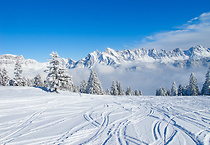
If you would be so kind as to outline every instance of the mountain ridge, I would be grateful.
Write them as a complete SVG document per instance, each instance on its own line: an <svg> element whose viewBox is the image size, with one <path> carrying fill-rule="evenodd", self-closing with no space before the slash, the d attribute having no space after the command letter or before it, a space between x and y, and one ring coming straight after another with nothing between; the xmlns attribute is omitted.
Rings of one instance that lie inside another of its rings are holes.
<svg viewBox="0 0 210 145"><path fill-rule="evenodd" d="M180 48L175 48L175 49L171 51L167 51L163 49L159 50L152 48L154 49L147 49L143 48L135 49L126 49L122 51L116 51L110 48L106 48L105 52L100 52L97 50L93 52L88 54L87 57L71 63L71 66L68 66L68 68L82 68L86 67L91 68L98 64L113 66L115 68L116 68L126 63L131 63L137 61L140 63L149 62L155 62L167 65L170 64L176 67L181 67L185 68L194 67L198 67L200 66L199 65L205 66L207 66L209 61L210 53L210 48L206 48L200 45L197 45L199 46L189 48L188 50L183 50ZM193 64L190 67L189 63ZM194 65L196 64L194 63L200 64L198 65ZM185 63L186 64L181 64L181 63Z"/></svg>
<svg viewBox="0 0 210 145"><path fill-rule="evenodd" d="M97 50L93 52L88 54L86 57L81 59L77 61L71 60L73 59L60 58L60 61L63 66L69 68L69 69L78 68L92 68L96 65L98 64L111 66L115 68L123 67L124 68L130 70L131 68L135 68L138 67L138 64L145 63L157 63L165 65L171 65L175 67L189 68L194 67L198 67L202 66L206 67L210 66L209 64L210 60L210 48L206 48L200 45L197 46L193 47L192 47L187 50L183 50L180 48L176 48L170 51L167 51L163 49L160 50L156 49L147 49L143 48L135 49L127 49L120 51L116 51L110 48L106 48L105 52L101 52ZM5 55L0 55L0 64L3 65L15 64L17 60L18 56L17 55L7 54L3 54ZM35 60L31 59L26 59L21 55L20 54L19 58L22 64L25 64L26 66L43 64L41 65L47 65L47 63L40 63Z"/></svg>

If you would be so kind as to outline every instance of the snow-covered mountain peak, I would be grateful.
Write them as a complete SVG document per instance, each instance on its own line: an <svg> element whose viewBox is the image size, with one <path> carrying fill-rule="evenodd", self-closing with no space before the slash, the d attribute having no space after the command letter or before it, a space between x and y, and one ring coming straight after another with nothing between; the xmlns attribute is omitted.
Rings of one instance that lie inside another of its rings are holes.
<svg viewBox="0 0 210 145"><path fill-rule="evenodd" d="M46 64L44 63L40 63L35 60L31 59L25 59L21 54L20 56L16 55L8 54L3 54L5 55L0 55L0 64L3 65L14 65L17 61L18 59L20 62L20 63L26 66L32 67L37 66L42 66Z"/></svg>
<svg viewBox="0 0 210 145"><path fill-rule="evenodd" d="M184 51L180 48L177 48L171 51L167 51L163 49L159 50L154 48L152 49L147 49L143 48L137 49L128 49L121 51L116 51L110 48L106 48L105 52L100 52L97 50L89 54L88 55L87 57L75 62L75 65L69 68L82 67L87 67L91 68L97 64L109 65L115 67L115 68L126 63L132 64L132 61L135 65L138 60L138 63L149 62L155 62L167 64L170 63L177 63L177 61L183 61L187 60L192 59L196 60L201 59L208 57L210 57L210 49L199 45L200 46L193 47L188 50ZM182 65L180 66L184 66L186 65Z"/></svg>
<svg viewBox="0 0 210 145"><path fill-rule="evenodd" d="M93 52L89 54L92 55L97 56L101 54L101 52L97 50L96 50Z"/></svg>
<svg viewBox="0 0 210 145"><path fill-rule="evenodd" d="M172 50L172 52L177 53L182 52L184 51L180 48L174 48L176 49Z"/></svg>
<svg viewBox="0 0 210 145"><path fill-rule="evenodd" d="M18 59L20 59L18 60L22 63L28 63L29 61L33 62L37 62L35 60L31 60L29 59L26 61L22 55L18 56L19 55L5 54L4 55L0 55L0 64L15 64Z"/></svg>
<svg viewBox="0 0 210 145"><path fill-rule="evenodd" d="M18 55L8 54L3 54L5 55L0 55L0 59L11 59L9 60L13 59L11 60L17 60L18 57L21 61L22 60L25 58L21 55L19 57Z"/></svg>
<svg viewBox="0 0 210 145"><path fill-rule="evenodd" d="M189 50L185 51L184 50L185 55L189 56L190 58L195 59L206 57L209 57L210 51L210 49L208 48L204 48L203 46L199 45L195 47L191 47Z"/></svg>
<svg viewBox="0 0 210 145"><path fill-rule="evenodd" d="M105 51L105 53L109 54L113 56L118 56L117 52L114 50L110 48L107 48Z"/></svg>

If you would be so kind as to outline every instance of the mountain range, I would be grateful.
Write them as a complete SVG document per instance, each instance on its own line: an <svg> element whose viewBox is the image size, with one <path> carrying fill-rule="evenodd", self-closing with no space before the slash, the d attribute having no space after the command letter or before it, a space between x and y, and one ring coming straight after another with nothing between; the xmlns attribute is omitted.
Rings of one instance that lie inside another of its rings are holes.
<svg viewBox="0 0 210 145"><path fill-rule="evenodd" d="M121 51L116 51L110 48L107 48L105 52L100 52L97 50L92 53L88 54L87 57L84 58L78 61L76 61L69 59L67 65L68 68L82 68L86 67L91 68L98 64L113 66L114 68L123 67L126 69L137 69L139 64L144 63L157 63L165 65L171 65L176 67L187 68L205 66L205 67L209 66L210 56L210 48L206 48L200 45L198 45L187 50L183 50L179 48L177 48L171 51L152 49L147 49L143 48L139 49L129 49Z"/></svg>
<svg viewBox="0 0 210 145"><path fill-rule="evenodd" d="M139 49L128 49L121 51L116 51L110 48L106 48L105 52L100 52L97 50L89 54L84 58L78 61L75 61L71 59L60 58L60 61L64 67L65 66L70 69L77 68L91 68L98 64L111 66L115 68L124 68L127 70L134 70L138 69L140 65L148 63L157 63L162 65L166 65L183 68L185 69L204 66L205 67L209 67L210 57L210 48L206 48L200 45L190 48L187 50L182 50L181 48L177 48L171 51L167 51L163 49L159 50L155 49L147 49L143 48ZM17 57L16 55L6 54L4 55L0 55L0 65L6 65L15 64ZM29 59L25 59L21 54L20 58L21 62L26 66L44 66L48 63L40 63L35 60Z"/></svg>

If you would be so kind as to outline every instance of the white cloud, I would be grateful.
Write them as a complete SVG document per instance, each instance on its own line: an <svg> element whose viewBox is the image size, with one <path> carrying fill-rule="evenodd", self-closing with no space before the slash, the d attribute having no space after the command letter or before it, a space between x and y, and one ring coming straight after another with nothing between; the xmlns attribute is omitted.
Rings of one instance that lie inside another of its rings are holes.
<svg viewBox="0 0 210 145"><path fill-rule="evenodd" d="M210 12L206 13L204 13L200 15L199 19L206 22L210 22Z"/></svg>
<svg viewBox="0 0 210 145"><path fill-rule="evenodd" d="M155 48L162 49L171 50L178 47L183 49L187 49L193 46L200 45L202 45L206 47L210 47L210 12L206 13L204 13L199 16L192 19L186 24L182 25L179 30L172 31L166 32L157 33L151 36L148 36L143 39L138 47L151 48Z"/></svg>
<svg viewBox="0 0 210 145"><path fill-rule="evenodd" d="M198 19L198 17L196 17L187 22L189 23L193 22L193 21Z"/></svg>

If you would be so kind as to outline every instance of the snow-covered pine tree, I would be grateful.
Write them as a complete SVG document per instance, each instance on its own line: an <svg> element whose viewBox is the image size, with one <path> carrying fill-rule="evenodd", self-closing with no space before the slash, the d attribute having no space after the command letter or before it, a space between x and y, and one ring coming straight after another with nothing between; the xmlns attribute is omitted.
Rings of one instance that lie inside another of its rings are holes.
<svg viewBox="0 0 210 145"><path fill-rule="evenodd" d="M183 96L184 94L183 90L184 92L184 87L180 84L178 87L178 96Z"/></svg>
<svg viewBox="0 0 210 145"><path fill-rule="evenodd" d="M156 91L156 96L167 96L167 90L166 92L165 88L162 87L157 90Z"/></svg>
<svg viewBox="0 0 210 145"><path fill-rule="evenodd" d="M73 92L78 93L80 92L79 86L73 85Z"/></svg>
<svg viewBox="0 0 210 145"><path fill-rule="evenodd" d="M197 80L194 74L195 73L191 73L190 77L190 81L187 89L187 94L190 96L194 96L199 95L199 88L197 84Z"/></svg>
<svg viewBox="0 0 210 145"><path fill-rule="evenodd" d="M85 80L82 80L80 84L80 92L82 93L86 93L87 83Z"/></svg>
<svg viewBox="0 0 210 145"><path fill-rule="evenodd" d="M44 80L44 87L47 88L48 88L48 85L47 80Z"/></svg>
<svg viewBox="0 0 210 145"><path fill-rule="evenodd" d="M56 93L59 86L59 72L60 68L59 59L58 61L59 55L56 53L58 52L53 52L50 54L52 58L53 59L49 59L50 63L49 61L49 66L47 66L48 70L44 71L48 73L46 80L47 80L47 84L48 88L50 91L55 91Z"/></svg>
<svg viewBox="0 0 210 145"><path fill-rule="evenodd" d="M160 88L160 96L167 96L168 94L168 93L165 88Z"/></svg>
<svg viewBox="0 0 210 145"><path fill-rule="evenodd" d="M161 88L161 96L167 96L168 94L168 90L167 92L165 88Z"/></svg>
<svg viewBox="0 0 210 145"><path fill-rule="evenodd" d="M143 91L139 90L139 95L142 96L142 92Z"/></svg>
<svg viewBox="0 0 210 145"><path fill-rule="evenodd" d="M134 93L135 96L141 96L142 94L141 90L135 90Z"/></svg>
<svg viewBox="0 0 210 145"><path fill-rule="evenodd" d="M34 78L34 86L37 87L43 87L44 85L42 80L40 74L37 74Z"/></svg>
<svg viewBox="0 0 210 145"><path fill-rule="evenodd" d="M23 77L22 82L22 86L27 86L27 78L25 77Z"/></svg>
<svg viewBox="0 0 210 145"><path fill-rule="evenodd" d="M111 95L110 90L108 88L105 92L106 95Z"/></svg>
<svg viewBox="0 0 210 145"><path fill-rule="evenodd" d="M135 96L140 96L140 95L138 90L135 90Z"/></svg>
<svg viewBox="0 0 210 145"><path fill-rule="evenodd" d="M210 67L208 71L206 74L206 79L204 85L203 83L202 92L201 90L202 95L210 95Z"/></svg>
<svg viewBox="0 0 210 145"><path fill-rule="evenodd" d="M66 70L62 70L60 74L59 75L59 89L63 90L72 91L73 91L73 84L72 77L68 75L64 72ZM79 93L79 88L78 91Z"/></svg>
<svg viewBox="0 0 210 145"><path fill-rule="evenodd" d="M111 90L110 91L111 95L114 95L115 96L119 94L116 82L114 80L112 83Z"/></svg>
<svg viewBox="0 0 210 145"><path fill-rule="evenodd" d="M50 62L49 63L48 70L44 71L48 73L46 80L47 82L46 86L47 86L50 91L54 91L57 92L57 89L65 90L69 90L72 91L73 89L73 83L71 77L66 74L65 72L65 68L62 67L59 61L59 54L58 56L57 52L53 52L49 55L51 55L52 59L49 59Z"/></svg>
<svg viewBox="0 0 210 145"><path fill-rule="evenodd" d="M178 89L176 84L175 81L174 81L172 85L171 92L171 96L177 96L178 94Z"/></svg>
<svg viewBox="0 0 210 145"><path fill-rule="evenodd" d="M160 92L159 89L156 89L156 94L154 95L159 96L160 96Z"/></svg>
<svg viewBox="0 0 210 145"><path fill-rule="evenodd" d="M27 86L33 87L34 85L34 79L31 79L27 78L26 81Z"/></svg>
<svg viewBox="0 0 210 145"><path fill-rule="evenodd" d="M2 73L1 67L0 69L0 86L4 85L3 84Z"/></svg>
<svg viewBox="0 0 210 145"><path fill-rule="evenodd" d="M130 96L133 95L132 91L130 86L128 86L126 91L126 95Z"/></svg>
<svg viewBox="0 0 210 145"><path fill-rule="evenodd" d="M0 87L2 84L2 71L0 67Z"/></svg>
<svg viewBox="0 0 210 145"><path fill-rule="evenodd" d="M132 90L132 94L131 92L132 96L135 96L135 91Z"/></svg>
<svg viewBox="0 0 210 145"><path fill-rule="evenodd" d="M14 85L17 86L23 86L24 84L24 83L23 79L21 75L23 71L22 68L20 61L19 55L18 57L17 55L17 59L14 70L15 77L14 78Z"/></svg>
<svg viewBox="0 0 210 145"><path fill-rule="evenodd" d="M183 86L183 96L188 96L189 93L188 92L189 85L185 85L187 86Z"/></svg>
<svg viewBox="0 0 210 145"><path fill-rule="evenodd" d="M89 94L92 94L103 95L103 89L97 75L97 72L96 74L94 67L91 71L87 86L86 92Z"/></svg>
<svg viewBox="0 0 210 145"><path fill-rule="evenodd" d="M9 78L7 74L7 72L5 68L4 67L2 71L0 68L0 85L5 86L9 85Z"/></svg>
<svg viewBox="0 0 210 145"><path fill-rule="evenodd" d="M121 82L117 81L116 82L117 89L118 91L118 95L122 95L120 96L125 95L125 93L122 86Z"/></svg>
<svg viewBox="0 0 210 145"><path fill-rule="evenodd" d="M9 80L9 86L15 86L15 80L13 78Z"/></svg>
<svg viewBox="0 0 210 145"><path fill-rule="evenodd" d="M171 89L169 88L167 92L167 95L165 96L171 96L172 94L171 93Z"/></svg>

